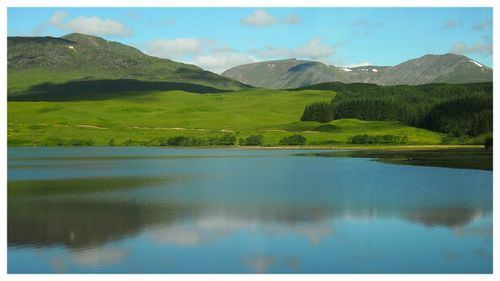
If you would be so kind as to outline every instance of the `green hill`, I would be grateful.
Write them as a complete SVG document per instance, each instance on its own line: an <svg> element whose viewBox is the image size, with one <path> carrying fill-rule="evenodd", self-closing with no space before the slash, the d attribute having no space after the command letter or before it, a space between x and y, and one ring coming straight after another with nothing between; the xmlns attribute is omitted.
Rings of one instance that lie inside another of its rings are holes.
<svg viewBox="0 0 500 281"><path fill-rule="evenodd" d="M186 84L196 84L207 87L224 90L233 90L250 87L241 83L204 70L196 66L172 61L149 56L132 47L93 36L73 33L60 38L48 37L8 37L8 97L27 95L32 95L47 83L62 84L74 81L127 80L183 83L184 87L176 88L177 84L172 84L170 89L189 90ZM70 96L75 89L78 93L78 89L70 88L66 94ZM83 82L84 87L88 86Z"/></svg>
<svg viewBox="0 0 500 281"><path fill-rule="evenodd" d="M278 145L280 139L297 133L306 137L308 145L315 144L337 145L348 144L353 136L361 134L379 135L390 134L408 137L408 144L440 144L443 134L407 126L398 122L384 121L363 121L351 119L337 120L326 124L315 122L299 122L305 106L311 102L329 100L337 94L332 91L318 91L314 90L294 91L252 89L226 93L210 93L202 95L178 91L160 91L150 92L146 95L140 93L103 100L32 102L8 102L8 145L107 145L111 143L117 145L158 145L158 141L177 136L186 136L206 139L228 135L243 138L256 134L262 134L264 138L264 145Z"/></svg>

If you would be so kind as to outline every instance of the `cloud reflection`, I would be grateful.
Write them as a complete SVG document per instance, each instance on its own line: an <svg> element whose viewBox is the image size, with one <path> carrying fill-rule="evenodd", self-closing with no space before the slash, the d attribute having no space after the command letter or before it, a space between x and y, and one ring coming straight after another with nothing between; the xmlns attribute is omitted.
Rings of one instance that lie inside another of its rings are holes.
<svg viewBox="0 0 500 281"><path fill-rule="evenodd" d="M115 248L99 247L81 251L73 252L71 256L71 261L75 264L84 267L93 268L108 265L118 264L129 254L129 250L125 249Z"/></svg>
<svg viewBox="0 0 500 281"><path fill-rule="evenodd" d="M102 247L98 247L75 251L71 251L65 252L54 257L50 258L50 265L55 273L65 273L73 264L85 270L91 270L119 264L130 254L130 250L126 248L118 248L103 246Z"/></svg>
<svg viewBox="0 0 500 281"><path fill-rule="evenodd" d="M194 246L209 243L221 239L234 233L243 231L258 234L262 234L270 236L295 234L303 237L309 240L312 245L319 245L322 239L331 236L335 234L335 229L331 222L327 220L297 223L292 224L280 221L268 221L253 217L235 216L228 216L221 214L215 214L194 218L191 222L159 225L148 230L148 236L152 242L159 244L170 244L180 246Z"/></svg>
<svg viewBox="0 0 500 281"><path fill-rule="evenodd" d="M275 262L275 258L271 256L264 255L260 256L261 255L255 255L257 256L252 256L244 258L244 264L251 268L251 269L257 273L263 273L268 272L271 267Z"/></svg>

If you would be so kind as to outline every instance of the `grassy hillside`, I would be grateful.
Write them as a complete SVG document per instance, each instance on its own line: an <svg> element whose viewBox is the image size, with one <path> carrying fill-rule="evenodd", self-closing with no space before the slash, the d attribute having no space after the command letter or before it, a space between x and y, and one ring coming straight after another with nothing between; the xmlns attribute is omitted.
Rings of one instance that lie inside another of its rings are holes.
<svg viewBox="0 0 500 281"><path fill-rule="evenodd" d="M96 81L108 79L129 79L143 81L178 82L196 84L221 89L240 89L250 87L233 80L202 69L197 66L149 56L132 47L116 42L108 41L102 38L88 35L73 33L60 38L48 37L8 37L8 96L15 96L30 95L42 84L49 83L60 84L72 81ZM71 95L72 91L65 93Z"/></svg>
<svg viewBox="0 0 500 281"><path fill-rule="evenodd" d="M388 134L408 136L408 144L437 144L441 142L442 134L406 126L397 122L363 121L353 119L337 120L326 124L315 122L299 122L304 106L312 102L332 99L337 94L332 91L307 90L299 91L287 91L255 89L226 93L209 93L202 95L179 91L154 91L147 94L136 93L105 100L30 102L8 102L8 137L9 145L35 145L84 144L89 140L92 145L108 145L111 139L115 145L131 145L154 144L154 139L176 136L193 136L205 138L230 134L238 138L261 133L264 137L264 145L277 145L281 138L298 133L307 138L307 144L341 144L347 142L354 136L360 134L379 135Z"/></svg>

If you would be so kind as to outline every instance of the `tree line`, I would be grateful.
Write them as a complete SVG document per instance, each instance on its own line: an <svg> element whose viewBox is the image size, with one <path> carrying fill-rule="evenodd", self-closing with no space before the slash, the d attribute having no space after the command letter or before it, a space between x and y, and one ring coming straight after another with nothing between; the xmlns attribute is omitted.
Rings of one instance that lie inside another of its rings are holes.
<svg viewBox="0 0 500 281"><path fill-rule="evenodd" d="M201 137L181 135L169 137L158 137L148 140L137 140L129 139L119 142L112 138L107 142L107 146L161 146L184 147L217 146L232 146L236 145L245 146L264 146L264 136L260 134L251 135L237 139L235 134L228 133L220 135L206 138ZM58 137L49 137L35 142L22 139L9 138L8 145L30 145L53 146L93 146L97 144L91 139L76 139L78 138L65 139ZM306 145L306 138L298 134L293 134L280 139L278 145Z"/></svg>
<svg viewBox="0 0 500 281"><path fill-rule="evenodd" d="M450 134L456 137L465 136L475 136L491 132L493 128L493 96L492 83L478 83L461 85L439 84L434 84L415 86L375 86L371 84L364 88L357 85L351 88L345 85L331 101L316 102L305 106L301 121L315 121L323 123L338 119L353 118L364 120L398 121L410 126L423 128Z"/></svg>
<svg viewBox="0 0 500 281"><path fill-rule="evenodd" d="M357 135L353 137L352 136L351 143L354 144L407 144L408 142L408 138L407 136L385 135L370 135L365 134L361 135Z"/></svg>

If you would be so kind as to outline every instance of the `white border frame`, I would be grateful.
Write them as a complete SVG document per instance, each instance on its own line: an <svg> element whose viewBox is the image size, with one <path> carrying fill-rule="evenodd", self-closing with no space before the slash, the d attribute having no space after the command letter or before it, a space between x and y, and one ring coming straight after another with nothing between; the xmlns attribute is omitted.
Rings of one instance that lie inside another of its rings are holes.
<svg viewBox="0 0 500 281"><path fill-rule="evenodd" d="M88 0L84 1L70 0L2 0L0 4L0 42L2 67L0 67L0 85L2 85L2 96L0 120L1 143L3 147L3 154L0 160L3 192L0 193L0 280L36 280L65 281L69 279L76 280L85 280L96 278L100 280L199 280L302 280L353 280L423 280L451 280L455 281L468 280L480 281L485 280L495 280L499 268L497 239L494 234L493 245L493 274L330 274L167 274L133 274L129 275L117 274L54 274L50 275L42 274L7 274L7 164L7 104L6 99L7 55L7 8L12 7L493 7L493 22L497 22L498 15L495 0L419 0L353 0L347 1L329 0L310 0L306 1L292 0L210 0L187 0L172 2L156 0ZM495 168L499 166L499 162L494 151L494 178L493 198L494 202L493 215L495 229L499 222L499 213L496 207L499 195L495 190L497 184ZM500 94L494 85L494 112L500 112L499 104ZM494 114L494 136L497 141L500 121L498 114ZM493 67L498 66L497 59L497 46L494 42ZM493 40L499 37L498 29L493 27ZM498 74L494 70L494 82L498 81ZM496 141L495 148L500 142Z"/></svg>

